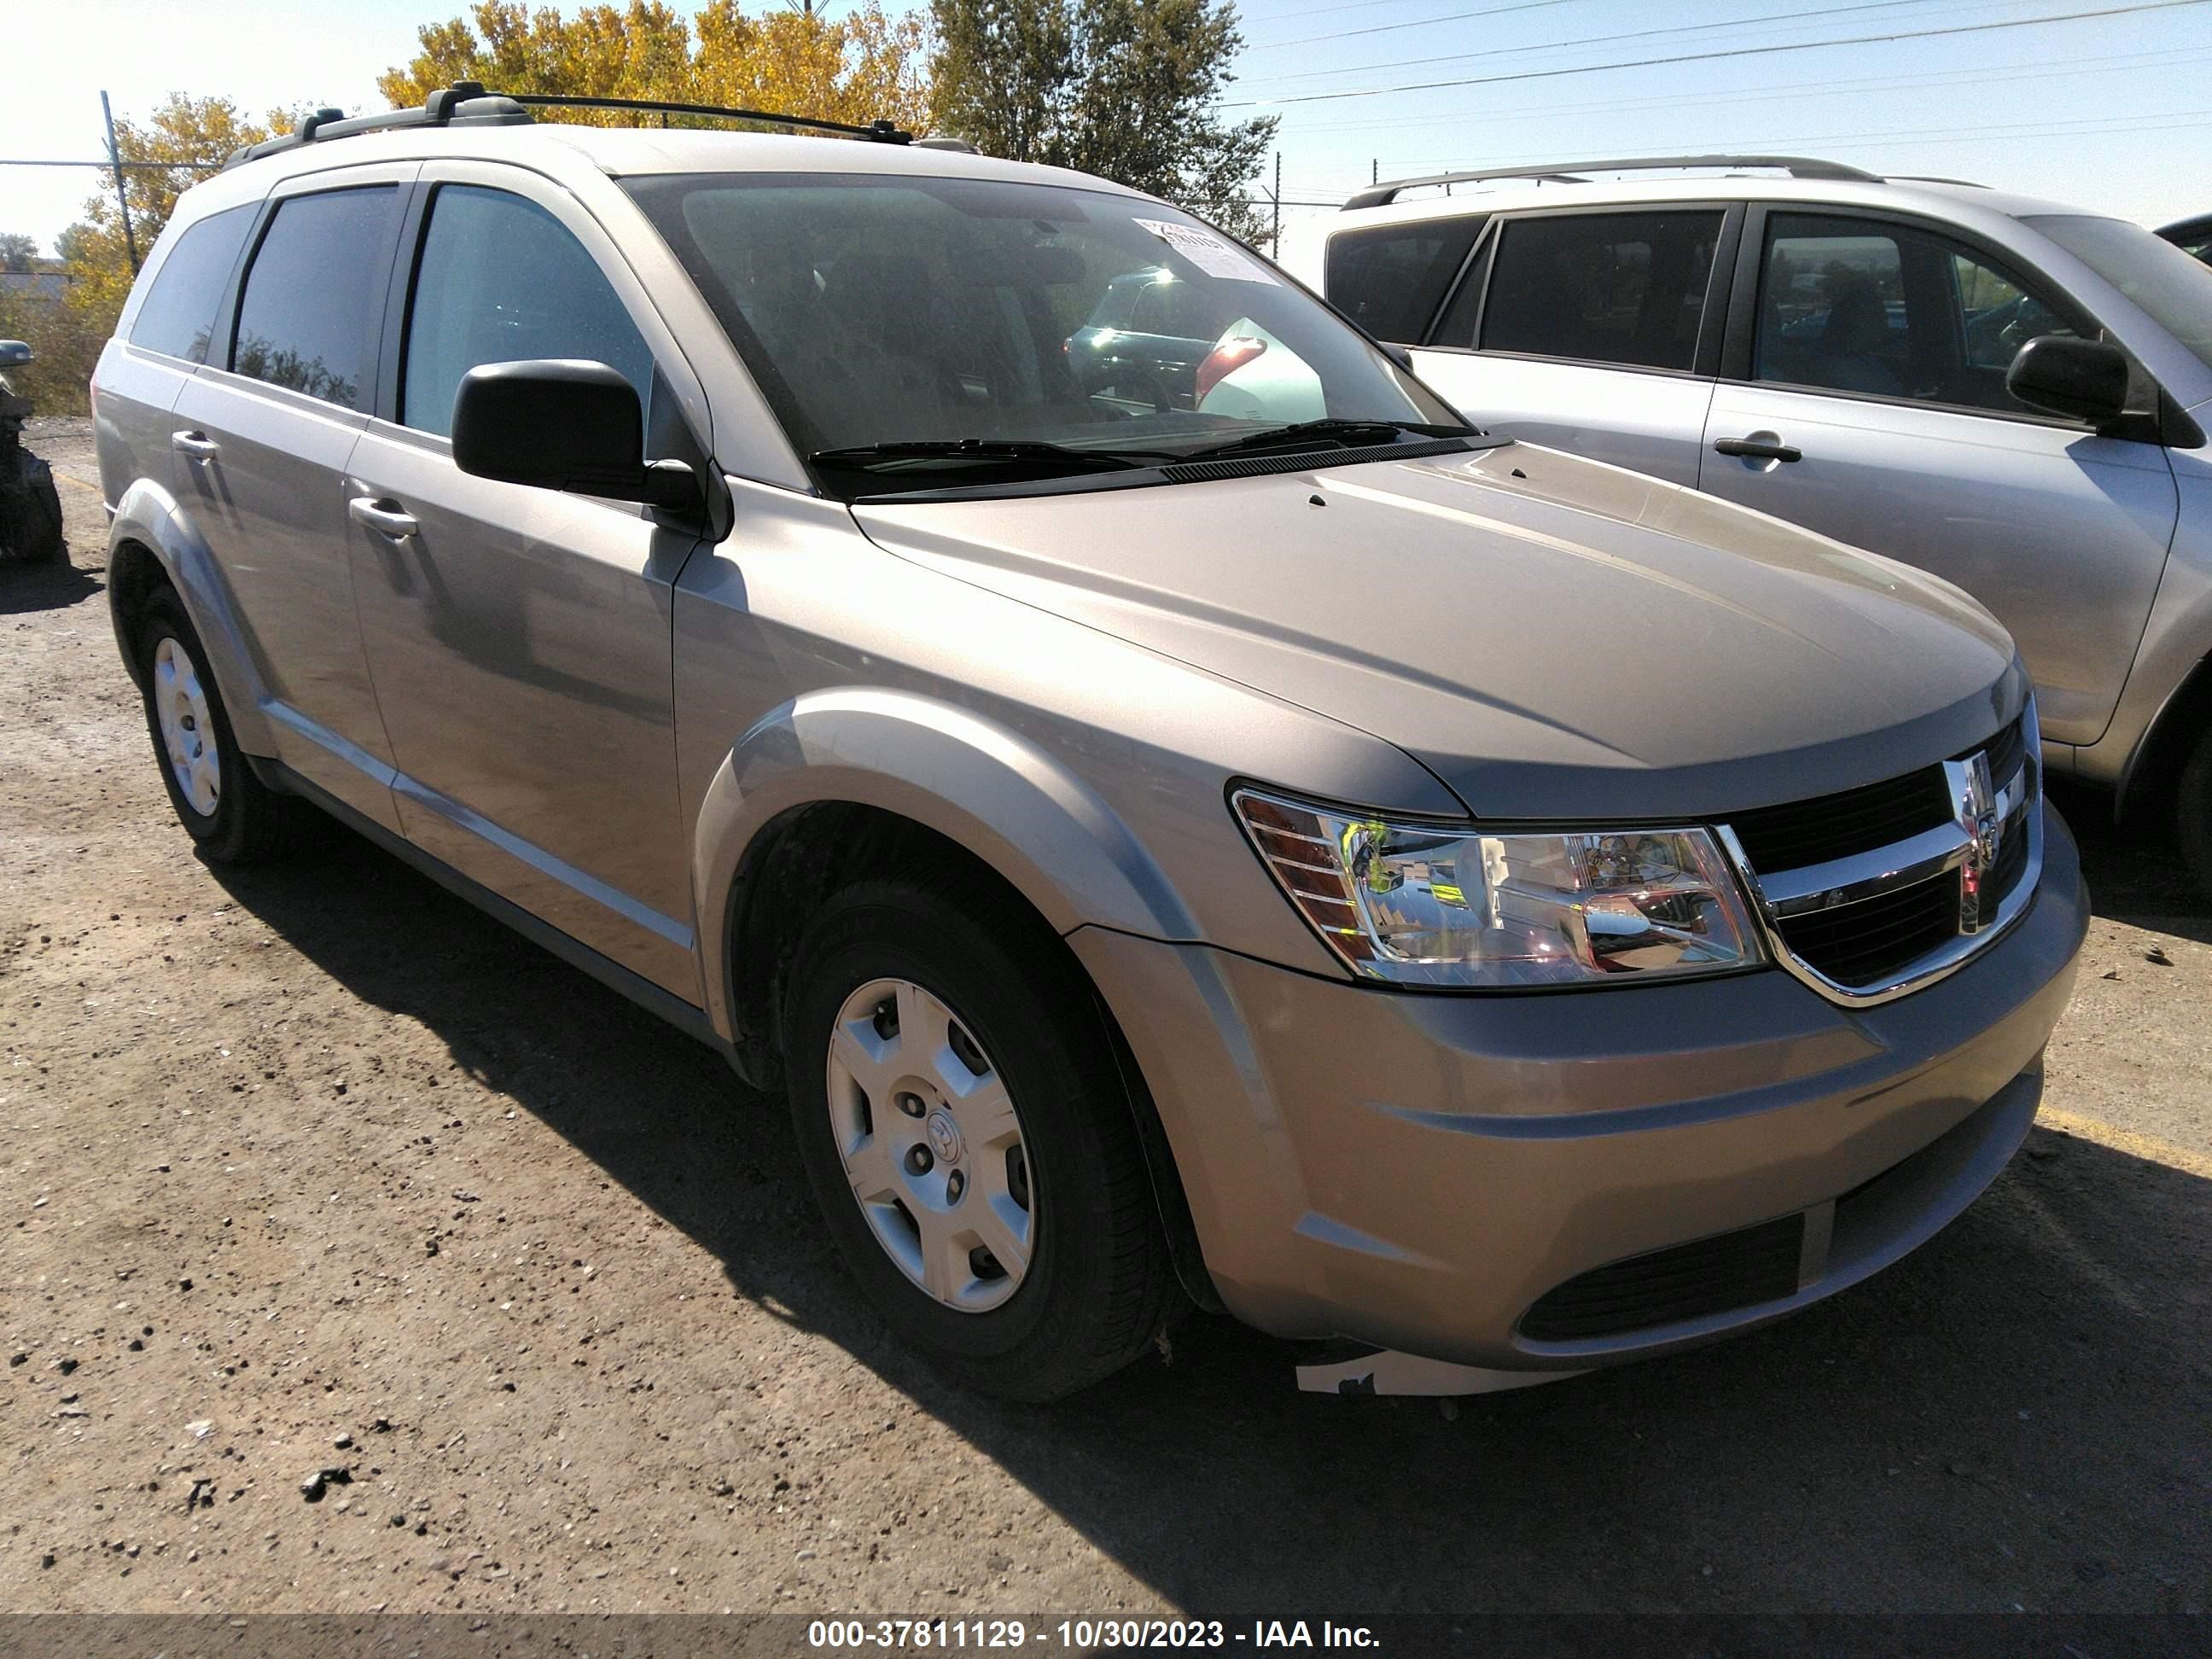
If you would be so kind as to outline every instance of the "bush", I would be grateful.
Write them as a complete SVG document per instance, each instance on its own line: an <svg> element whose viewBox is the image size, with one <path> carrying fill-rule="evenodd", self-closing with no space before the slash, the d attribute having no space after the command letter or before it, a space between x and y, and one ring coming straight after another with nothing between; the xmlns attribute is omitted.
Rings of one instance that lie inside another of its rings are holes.
<svg viewBox="0 0 2212 1659"><path fill-rule="evenodd" d="M0 338L21 339L31 345L36 356L31 364L7 371L9 381L19 394L31 398L39 415L84 415L89 413L88 383L113 319L91 315L71 303L26 294L0 292Z"/></svg>

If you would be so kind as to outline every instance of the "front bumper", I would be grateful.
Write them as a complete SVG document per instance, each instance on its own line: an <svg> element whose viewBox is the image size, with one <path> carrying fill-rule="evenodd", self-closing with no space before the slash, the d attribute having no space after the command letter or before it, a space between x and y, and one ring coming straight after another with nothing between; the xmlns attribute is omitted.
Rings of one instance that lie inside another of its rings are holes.
<svg viewBox="0 0 2212 1659"><path fill-rule="evenodd" d="M1349 1339L1467 1365L1559 1371L1663 1352L1777 1317L1867 1276L1931 1237L1987 1186L2024 1139L2040 1097L2042 1050L2069 995L2088 911L2074 842L2047 807L2044 877L2032 908L2008 933L1948 979L1898 1001L1855 1011L1836 1006L1781 971L1631 989L1477 997L1408 994L1311 976L1212 950L1082 928L1069 938L1113 1010L1155 1098L1212 1280L1232 1313L1278 1336ZM1798 1268L1751 1303L1593 1334L1529 1336L1522 1322L1546 1294L1610 1264L1802 1214Z"/></svg>

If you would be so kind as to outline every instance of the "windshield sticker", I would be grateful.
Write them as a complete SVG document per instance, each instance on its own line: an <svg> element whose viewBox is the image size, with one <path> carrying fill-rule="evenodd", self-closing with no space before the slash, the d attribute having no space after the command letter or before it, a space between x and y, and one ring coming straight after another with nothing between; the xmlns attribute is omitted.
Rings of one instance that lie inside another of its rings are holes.
<svg viewBox="0 0 2212 1659"><path fill-rule="evenodd" d="M1197 227L1167 222L1138 219L1134 222L1164 240L1207 276L1279 286L1278 279L1256 260L1212 234Z"/></svg>

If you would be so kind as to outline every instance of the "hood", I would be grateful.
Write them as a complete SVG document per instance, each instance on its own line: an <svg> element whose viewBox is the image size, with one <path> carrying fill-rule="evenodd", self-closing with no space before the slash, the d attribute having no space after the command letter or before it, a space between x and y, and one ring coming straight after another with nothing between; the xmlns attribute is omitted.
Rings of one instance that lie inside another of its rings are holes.
<svg viewBox="0 0 2212 1659"><path fill-rule="evenodd" d="M1803 798L1881 780L1979 744L2016 712L2026 689L2010 640L1990 615L1950 584L1744 508L1608 465L1517 443L1463 455L1359 463L1232 480L1032 496L854 507L860 526L881 547L1345 722L1402 747L1433 770L1479 817L1699 816Z"/></svg>

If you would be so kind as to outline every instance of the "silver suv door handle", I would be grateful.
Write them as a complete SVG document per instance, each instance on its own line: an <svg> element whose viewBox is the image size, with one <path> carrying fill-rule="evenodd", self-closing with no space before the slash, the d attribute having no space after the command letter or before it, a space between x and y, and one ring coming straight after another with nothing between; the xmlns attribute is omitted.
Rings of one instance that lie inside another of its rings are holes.
<svg viewBox="0 0 2212 1659"><path fill-rule="evenodd" d="M1712 447L1722 455L1792 463L1802 459L1803 453L1797 447L1776 442L1751 439L1723 439L1716 441Z"/></svg>
<svg viewBox="0 0 2212 1659"><path fill-rule="evenodd" d="M390 503L371 497L364 496L349 499L349 515L356 521L396 540L406 539L415 535L419 528L417 519Z"/></svg>
<svg viewBox="0 0 2212 1659"><path fill-rule="evenodd" d="M172 446L174 450L196 459L213 459L219 452L219 445L198 430L179 430L172 434Z"/></svg>

